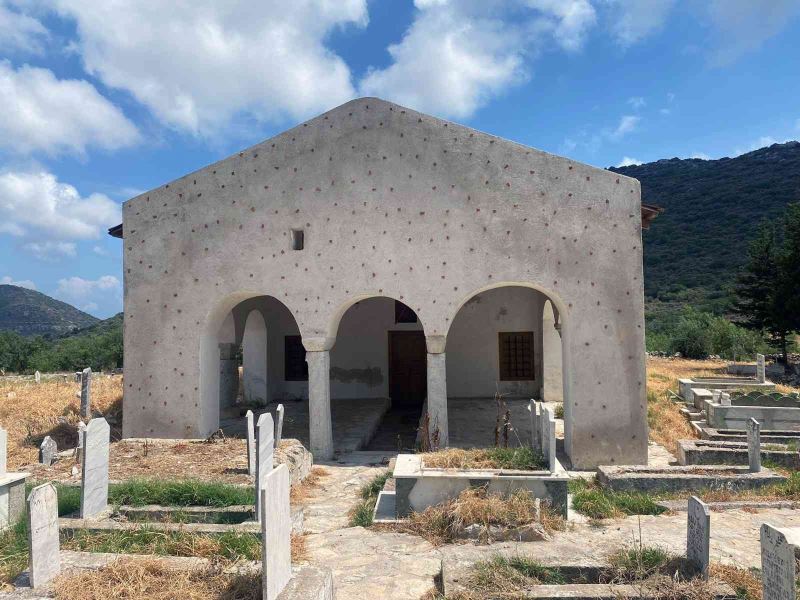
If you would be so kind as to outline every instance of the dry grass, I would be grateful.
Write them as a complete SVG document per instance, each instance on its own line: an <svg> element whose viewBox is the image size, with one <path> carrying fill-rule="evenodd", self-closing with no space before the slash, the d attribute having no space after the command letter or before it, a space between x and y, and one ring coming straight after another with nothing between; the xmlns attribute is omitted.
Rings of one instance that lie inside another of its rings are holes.
<svg viewBox="0 0 800 600"><path fill-rule="evenodd" d="M749 600L762 600L762 583L759 577L751 570L744 569L730 565L715 563L710 566L710 572L712 576L725 582L733 588L737 592L737 597Z"/></svg>
<svg viewBox="0 0 800 600"><path fill-rule="evenodd" d="M443 450L421 454L423 468L458 469L503 469L534 470L543 468L543 459L529 448L525 447L515 448L478 448L470 449L450 448Z"/></svg>
<svg viewBox="0 0 800 600"><path fill-rule="evenodd" d="M118 561L98 570L64 575L58 578L54 586L56 600L248 600L261 599L261 579L258 573L242 575L227 574L216 568L205 570L179 570L171 569L156 561L139 562L127 561Z"/></svg>
<svg viewBox="0 0 800 600"><path fill-rule="evenodd" d="M321 480L330 473L323 467L314 466L302 482L291 487L290 498L292 505L301 505L308 501L313 495L314 490L321 486Z"/></svg>
<svg viewBox="0 0 800 600"><path fill-rule="evenodd" d="M293 565L302 562L308 562L309 558L309 552L307 546L307 541L306 534L302 534L292 533L291 538L291 561Z"/></svg>
<svg viewBox="0 0 800 600"><path fill-rule="evenodd" d="M50 435L61 448L76 446L80 404L76 395L81 385L68 378L66 383L61 379L46 380L38 385L32 380L16 378L0 378L0 425L8 431L8 468L13 469L38 461L38 446L46 435ZM105 415L113 414L121 424L121 415L123 384L122 377L94 375L92 382L92 409Z"/></svg>

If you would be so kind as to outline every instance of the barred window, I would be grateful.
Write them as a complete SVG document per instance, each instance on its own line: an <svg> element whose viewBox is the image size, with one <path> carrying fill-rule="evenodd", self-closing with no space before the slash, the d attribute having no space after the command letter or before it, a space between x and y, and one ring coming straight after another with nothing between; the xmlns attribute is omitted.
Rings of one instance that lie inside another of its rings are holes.
<svg viewBox="0 0 800 600"><path fill-rule="evenodd" d="M499 332L499 359L500 381L511 381L534 380L534 359L533 332Z"/></svg>
<svg viewBox="0 0 800 600"><path fill-rule="evenodd" d="M301 336L297 335L285 336L285 352L284 356L285 364L285 381L308 381L308 366L305 358L306 352L302 342Z"/></svg>

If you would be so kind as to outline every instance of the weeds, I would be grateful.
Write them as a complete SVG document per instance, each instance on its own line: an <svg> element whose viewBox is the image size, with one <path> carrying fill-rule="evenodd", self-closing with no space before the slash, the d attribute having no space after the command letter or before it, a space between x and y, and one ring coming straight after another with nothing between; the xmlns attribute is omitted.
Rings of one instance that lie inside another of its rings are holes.
<svg viewBox="0 0 800 600"><path fill-rule="evenodd" d="M636 492L617 492L605 489L595 483L591 483L581 479L574 479L569 482L569 491L573 495L572 505L575 510L593 519L599 519L618 518L631 515L659 515L667 510L657 504L654 498L647 494Z"/></svg>
<svg viewBox="0 0 800 600"><path fill-rule="evenodd" d="M197 506L220 507L255 504L255 497L252 487L242 487L224 484L192 480L178 481L148 480L131 480L126 482L109 487L109 503L119 505L142 506L152 504L171 506Z"/></svg>
<svg viewBox="0 0 800 600"><path fill-rule="evenodd" d="M356 504L349 512L349 525L352 527L368 527L372 525L375 506L379 494L382 490L386 482L392 475L391 471L386 471L377 475L362 487L360 491L361 501Z"/></svg>
<svg viewBox="0 0 800 600"><path fill-rule="evenodd" d="M0 583L7 583L12 581L22 573L27 566L28 560L28 526L27 521L24 517L15 525L1 532L0 533Z"/></svg>
<svg viewBox="0 0 800 600"><path fill-rule="evenodd" d="M502 448L472 449L466 450L454 448L421 455L424 468L465 469L499 469L522 470L541 470L546 468L543 456L527 447L519 447L515 448Z"/></svg>

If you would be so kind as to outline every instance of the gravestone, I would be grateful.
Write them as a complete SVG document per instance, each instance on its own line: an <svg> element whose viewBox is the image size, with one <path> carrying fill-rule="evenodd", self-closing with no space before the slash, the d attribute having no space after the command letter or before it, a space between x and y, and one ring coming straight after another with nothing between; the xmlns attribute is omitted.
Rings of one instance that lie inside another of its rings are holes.
<svg viewBox="0 0 800 600"><path fill-rule="evenodd" d="M713 390L712 393L712 403L717 404L721 403L720 402L722 391L720 390Z"/></svg>
<svg viewBox="0 0 800 600"><path fill-rule="evenodd" d="M539 404L535 400L531 399L529 404L531 431L531 446L534 452L541 452L539 416Z"/></svg>
<svg viewBox="0 0 800 600"><path fill-rule="evenodd" d="M81 372L75 372L74 375L74 379L76 383L80 383L82 374Z"/></svg>
<svg viewBox="0 0 800 600"><path fill-rule="evenodd" d="M38 384L41 383L41 373L37 370L34 375L35 382Z"/></svg>
<svg viewBox="0 0 800 600"><path fill-rule="evenodd" d="M749 468L750 472L760 472L761 468L760 430L760 425L758 421L751 417L746 423L748 450Z"/></svg>
<svg viewBox="0 0 800 600"><path fill-rule="evenodd" d="M756 375L758 383L766 383L765 357L763 354L757 354L756 369Z"/></svg>
<svg viewBox="0 0 800 600"><path fill-rule="evenodd" d="M28 506L28 537L30 584L33 589L46 584L60 573L61 568L60 557L57 491L51 482L33 488L27 500Z"/></svg>
<svg viewBox="0 0 800 600"><path fill-rule="evenodd" d="M275 434L275 441L274 446L276 449L280 447L280 445L282 438L282 431L284 420L284 414L285 410L283 404L279 404L276 409L277 419Z"/></svg>
<svg viewBox="0 0 800 600"><path fill-rule="evenodd" d="M57 443L49 436L46 435L40 446L39 451L39 463L44 465L51 466L56 459L58 451Z"/></svg>
<svg viewBox="0 0 800 600"><path fill-rule="evenodd" d="M256 471L255 466L256 454L255 450L254 417L252 410L248 410L245 415L246 419L247 461L248 459L248 475L254 476Z"/></svg>
<svg viewBox="0 0 800 600"><path fill-rule="evenodd" d="M796 578L795 546L788 541L785 535L781 530L764 523L761 527L760 537L761 543L761 559L763 600L796 600L795 582Z"/></svg>
<svg viewBox="0 0 800 600"><path fill-rule="evenodd" d="M5 475L7 471L7 431L0 426L0 476Z"/></svg>
<svg viewBox="0 0 800 600"><path fill-rule="evenodd" d="M731 406L731 397L729 393L725 392L721 392L720 397L720 404L724 406Z"/></svg>
<svg viewBox="0 0 800 600"><path fill-rule="evenodd" d="M282 464L265 476L263 489L259 491L261 509L259 513L261 523L262 539L262 599L267 600L275 600L291 578L291 522L289 493L290 495L290 476L288 468Z"/></svg>
<svg viewBox="0 0 800 600"><path fill-rule="evenodd" d="M556 431L556 427L553 409L547 408L543 410L542 419L545 424L546 438L543 438L547 440L545 458L547 462L549 471L552 473L556 471L556 439L555 435Z"/></svg>
<svg viewBox="0 0 800 600"><path fill-rule="evenodd" d="M81 377L81 396L80 413L81 417L86 419L91 417L91 383L92 373L91 368L88 367L83 370Z"/></svg>
<svg viewBox="0 0 800 600"><path fill-rule="evenodd" d="M263 489L265 478L273 469L274 443L274 422L271 414L267 412L262 414L257 421L255 431L256 461L256 475L255 479L256 497L256 513L259 519L261 514L260 507L261 490Z"/></svg>
<svg viewBox="0 0 800 600"><path fill-rule="evenodd" d="M688 501L687 514L687 560L693 564L699 573L707 580L710 561L710 511L708 505L695 496L691 496Z"/></svg>
<svg viewBox="0 0 800 600"><path fill-rule="evenodd" d="M84 438L83 432L84 432L86 428L86 424L82 421L78 422L77 430L78 440L76 449L75 450L75 455L76 461L81 461L82 459L83 444Z"/></svg>
<svg viewBox="0 0 800 600"><path fill-rule="evenodd" d="M109 457L110 427L103 417L91 419L83 432L82 481L81 488L81 518L90 518L104 512L108 505Z"/></svg>

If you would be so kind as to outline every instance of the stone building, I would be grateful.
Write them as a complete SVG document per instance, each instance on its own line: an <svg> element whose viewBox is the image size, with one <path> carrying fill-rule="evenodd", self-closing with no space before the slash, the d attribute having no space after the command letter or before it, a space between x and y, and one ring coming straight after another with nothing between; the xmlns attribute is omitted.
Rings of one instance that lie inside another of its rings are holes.
<svg viewBox="0 0 800 600"><path fill-rule="evenodd" d="M124 239L125 380L123 432L125 436L195 438L211 434L237 395L239 358L242 354L244 401L257 404L296 398L308 399L311 449L319 458L333 455L331 405L343 399L360 399L367 403L389 397L394 405L422 411L423 401L442 444L447 444L449 419L461 398L536 397L565 401L565 449L575 466L644 463L647 453L641 228L654 212L641 205L639 181L510 142L371 97L349 102L258 145L125 202L122 223L110 233Z"/></svg>

